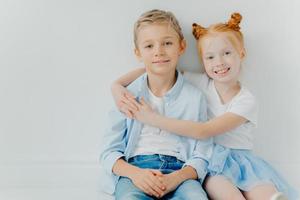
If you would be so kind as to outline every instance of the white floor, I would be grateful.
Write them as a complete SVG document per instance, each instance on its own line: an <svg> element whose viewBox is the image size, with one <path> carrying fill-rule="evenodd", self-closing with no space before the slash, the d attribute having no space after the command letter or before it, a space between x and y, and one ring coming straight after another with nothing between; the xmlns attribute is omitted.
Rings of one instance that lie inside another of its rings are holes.
<svg viewBox="0 0 300 200"><path fill-rule="evenodd" d="M0 165L0 200L84 200L115 200L112 196L106 194L100 191L101 180L100 169L101 171L99 164L93 163L88 164L86 163L52 164L46 164L24 165ZM300 177L294 175L300 168L300 164L279 164L274 166L284 172L282 175L298 190L300 187Z"/></svg>
<svg viewBox="0 0 300 200"><path fill-rule="evenodd" d="M45 164L25 165L0 165L0 200L114 200L113 197L100 191L101 178L99 174L100 166L96 163L88 163L90 164L82 163L55 164L43 163Z"/></svg>
<svg viewBox="0 0 300 200"><path fill-rule="evenodd" d="M114 198L109 195L100 192L92 189L80 188L8 188L4 189L0 189L0 199L3 200L113 200Z"/></svg>

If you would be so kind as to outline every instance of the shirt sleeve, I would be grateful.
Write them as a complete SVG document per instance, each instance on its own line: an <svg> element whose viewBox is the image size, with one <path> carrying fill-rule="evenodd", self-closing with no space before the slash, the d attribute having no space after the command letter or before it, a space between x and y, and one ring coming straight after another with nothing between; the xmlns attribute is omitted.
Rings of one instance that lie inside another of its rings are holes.
<svg viewBox="0 0 300 200"><path fill-rule="evenodd" d="M118 159L124 156L125 149L126 145L125 137L127 132L126 123L126 116L117 110L113 110L109 112L110 126L106 132L106 133L103 139L102 149L100 157L100 162L107 173L111 175L113 174L112 171L113 166Z"/></svg>
<svg viewBox="0 0 300 200"><path fill-rule="evenodd" d="M196 140L196 144L193 150L192 157L188 159L184 165L184 166L188 165L193 167L197 172L198 178L201 183L202 184L205 177L207 173L207 168L213 149L213 140L214 139L210 138L209 139L201 140ZM200 106L199 119L199 121L203 122L207 121L207 106L206 101L204 95L202 95Z"/></svg>
<svg viewBox="0 0 300 200"><path fill-rule="evenodd" d="M239 97L235 99L231 106L229 107L228 112L230 112L241 116L245 118L250 122L256 127L257 127L258 119L258 106L257 102L255 98L250 92L246 90Z"/></svg>

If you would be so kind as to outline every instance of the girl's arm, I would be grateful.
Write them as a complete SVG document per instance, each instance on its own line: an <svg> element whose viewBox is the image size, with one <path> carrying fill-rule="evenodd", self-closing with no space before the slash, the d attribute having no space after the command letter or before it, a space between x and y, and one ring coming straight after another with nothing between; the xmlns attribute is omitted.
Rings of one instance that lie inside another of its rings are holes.
<svg viewBox="0 0 300 200"><path fill-rule="evenodd" d="M137 68L123 75L116 80L114 81L112 85L116 84L125 87L127 86L141 75L146 72L144 67L140 67L138 68Z"/></svg>
<svg viewBox="0 0 300 200"><path fill-rule="evenodd" d="M241 125L248 120L243 117L233 113L228 112L220 116L214 118L206 122L199 122L184 120L180 120L163 116L156 113L152 118L152 125L168 131L173 132L180 135L194 138L199 139L203 139L214 136L222 134L235 128Z"/></svg>
<svg viewBox="0 0 300 200"><path fill-rule="evenodd" d="M130 100L137 108L137 110L133 111L133 117L142 122L159 128L167 131L175 133L179 135L190 137L198 139L203 139L221 134L233 129L239 126L247 121L247 119L234 113L228 112L222 115L210 120L206 122L198 122L186 120L180 120L166 117L157 113L142 99L141 99L139 104L135 99L130 98Z"/></svg>
<svg viewBox="0 0 300 200"><path fill-rule="evenodd" d="M115 103L120 111L124 113L129 117L132 118L132 110L136 109L136 107L128 101L128 97L134 98L134 97L125 87L130 84L130 83L136 79L145 72L145 68L141 67L136 69L135 69L120 77L111 84L111 92L114 99Z"/></svg>

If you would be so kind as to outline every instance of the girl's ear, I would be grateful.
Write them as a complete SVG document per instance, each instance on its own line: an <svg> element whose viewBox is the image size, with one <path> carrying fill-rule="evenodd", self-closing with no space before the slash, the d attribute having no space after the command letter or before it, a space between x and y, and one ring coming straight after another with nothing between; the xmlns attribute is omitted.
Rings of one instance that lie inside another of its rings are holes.
<svg viewBox="0 0 300 200"><path fill-rule="evenodd" d="M179 55L182 55L185 51L187 46L186 42L187 41L183 39L182 41L181 39L180 46L180 50Z"/></svg>
<svg viewBox="0 0 300 200"><path fill-rule="evenodd" d="M240 52L240 58L242 59L246 56L246 52L244 48L242 48L242 50Z"/></svg>

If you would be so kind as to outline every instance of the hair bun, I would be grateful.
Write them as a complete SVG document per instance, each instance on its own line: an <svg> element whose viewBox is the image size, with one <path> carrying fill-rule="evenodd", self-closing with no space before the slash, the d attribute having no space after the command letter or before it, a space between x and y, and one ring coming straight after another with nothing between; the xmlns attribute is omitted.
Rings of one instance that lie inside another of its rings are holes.
<svg viewBox="0 0 300 200"><path fill-rule="evenodd" d="M234 29L232 30L238 31L240 30L240 26L239 25L242 19L242 16L238 13L233 13L231 16L231 17L227 24L229 28Z"/></svg>
<svg viewBox="0 0 300 200"><path fill-rule="evenodd" d="M200 36L204 34L206 31L206 29L205 28L201 26L196 23L193 23L192 26L192 30L194 31L192 31L195 38L198 40Z"/></svg>

